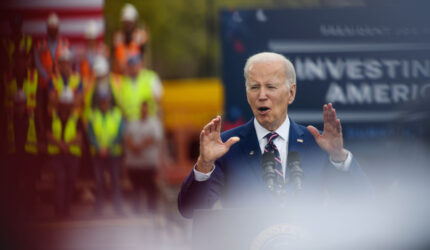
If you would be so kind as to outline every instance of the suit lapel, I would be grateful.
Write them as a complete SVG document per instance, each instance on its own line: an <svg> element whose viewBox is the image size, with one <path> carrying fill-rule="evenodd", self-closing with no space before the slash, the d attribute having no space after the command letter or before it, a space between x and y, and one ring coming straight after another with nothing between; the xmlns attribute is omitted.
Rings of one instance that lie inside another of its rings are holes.
<svg viewBox="0 0 430 250"><path fill-rule="evenodd" d="M304 137L304 132L299 128L298 124L293 121L289 118L290 120L289 138L288 147L288 152L296 151L300 152L304 144L303 135Z"/></svg>
<svg viewBox="0 0 430 250"><path fill-rule="evenodd" d="M259 180L262 180L262 176L261 159L261 150L258 141L254 125L253 123L254 119L251 119L245 126L243 130L239 133L240 137L242 143L240 143L242 152L245 157L249 167L253 169L254 174L256 175Z"/></svg>

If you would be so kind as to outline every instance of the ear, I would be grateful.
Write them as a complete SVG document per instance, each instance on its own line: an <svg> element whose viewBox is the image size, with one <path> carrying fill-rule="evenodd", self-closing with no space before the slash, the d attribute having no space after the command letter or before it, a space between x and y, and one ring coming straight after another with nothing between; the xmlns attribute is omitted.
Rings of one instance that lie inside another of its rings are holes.
<svg viewBox="0 0 430 250"><path fill-rule="evenodd" d="M294 83L290 86L289 91L289 98L288 103L291 104L292 104L295 99L296 91L296 83Z"/></svg>

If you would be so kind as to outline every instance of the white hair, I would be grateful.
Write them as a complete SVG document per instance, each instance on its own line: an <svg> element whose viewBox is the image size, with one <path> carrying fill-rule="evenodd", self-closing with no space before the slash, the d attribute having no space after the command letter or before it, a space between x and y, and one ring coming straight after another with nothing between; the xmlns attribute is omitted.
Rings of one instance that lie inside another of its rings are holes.
<svg viewBox="0 0 430 250"><path fill-rule="evenodd" d="M283 55L271 52L263 52L254 55L248 58L244 68L244 76L247 83L248 81L248 74L252 69L253 65L258 62L270 62L279 61L284 63L285 65L286 84L289 87L296 83L296 75L294 67L292 63L284 56Z"/></svg>

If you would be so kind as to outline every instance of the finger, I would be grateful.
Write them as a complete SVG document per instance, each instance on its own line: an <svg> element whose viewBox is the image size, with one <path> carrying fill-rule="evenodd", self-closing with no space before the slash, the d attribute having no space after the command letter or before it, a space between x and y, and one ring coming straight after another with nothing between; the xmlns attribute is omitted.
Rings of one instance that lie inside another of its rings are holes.
<svg viewBox="0 0 430 250"><path fill-rule="evenodd" d="M332 129L334 129L336 126L335 110L333 109L332 109L328 111L328 116L327 125Z"/></svg>
<svg viewBox="0 0 430 250"><path fill-rule="evenodd" d="M236 137L232 137L228 139L225 143L225 145L228 149L229 148L234 144L240 141L240 138L235 136Z"/></svg>
<svg viewBox="0 0 430 250"><path fill-rule="evenodd" d="M318 128L317 130L314 126L310 125L306 127L308 128L307 129L315 139L318 139L320 136L320 132L319 134Z"/></svg>
<svg viewBox="0 0 430 250"><path fill-rule="evenodd" d="M213 120L210 124L209 129L209 133L212 133L214 130L214 122Z"/></svg>
<svg viewBox="0 0 430 250"><path fill-rule="evenodd" d="M343 133L342 132L342 128L341 124L340 119L336 119L336 129L339 134Z"/></svg>
<svg viewBox="0 0 430 250"><path fill-rule="evenodd" d="M200 134L200 140L202 140L205 135L205 130L203 129Z"/></svg>
<svg viewBox="0 0 430 250"><path fill-rule="evenodd" d="M204 130L206 134L209 134L211 130L211 127L213 123L213 120L210 120L212 121L205 125L206 126L202 129Z"/></svg>
<svg viewBox="0 0 430 250"><path fill-rule="evenodd" d="M329 118L331 121L335 121L336 119L336 110L331 106L329 109Z"/></svg>
<svg viewBox="0 0 430 250"><path fill-rule="evenodd" d="M219 116L218 115L215 119L214 123L215 125L215 131L220 132L221 130L221 117Z"/></svg>
<svg viewBox="0 0 430 250"><path fill-rule="evenodd" d="M324 130L325 130L327 125L328 119L328 106L326 103L323 107L323 114Z"/></svg>

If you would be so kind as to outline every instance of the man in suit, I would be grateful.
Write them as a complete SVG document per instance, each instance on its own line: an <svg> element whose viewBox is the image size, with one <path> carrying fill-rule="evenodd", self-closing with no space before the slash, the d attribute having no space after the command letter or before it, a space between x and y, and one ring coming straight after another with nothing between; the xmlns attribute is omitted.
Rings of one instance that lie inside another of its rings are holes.
<svg viewBox="0 0 430 250"><path fill-rule="evenodd" d="M371 185L350 152L343 147L342 126L331 103L323 105L324 128L321 134L314 126L303 127L288 117L288 105L293 103L296 92L296 79L294 67L290 61L280 54L264 52L252 56L247 60L244 70L247 100L255 117L242 126L221 133L221 117L216 117L203 128L200 135L200 153L194 168L183 184L178 199L179 210L184 217L192 217L194 209L211 208L219 198L224 208L252 208L279 205L279 200L268 188L263 179L262 154L266 151L273 152L277 161L275 171L285 184L287 193L295 188L289 179L290 175L287 165L288 152L295 151L300 153L304 175L301 196L322 201L328 194L332 197L341 199L359 195L364 197L373 195Z"/></svg>

